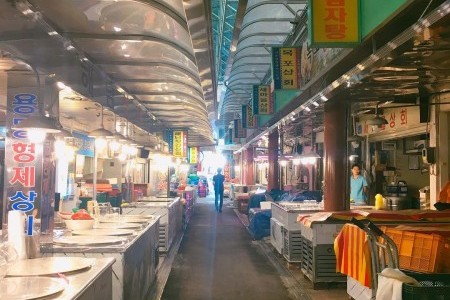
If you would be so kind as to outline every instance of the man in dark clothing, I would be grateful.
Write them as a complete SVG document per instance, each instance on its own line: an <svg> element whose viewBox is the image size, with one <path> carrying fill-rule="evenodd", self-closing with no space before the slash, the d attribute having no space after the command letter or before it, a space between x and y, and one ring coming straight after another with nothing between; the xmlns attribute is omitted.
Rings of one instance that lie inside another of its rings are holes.
<svg viewBox="0 0 450 300"><path fill-rule="evenodd" d="M222 212L223 199L224 189L224 184L225 176L221 174L222 170L223 169L219 168L217 170L217 174L213 176L213 180L215 195L215 205L216 211L221 212ZM220 204L218 203L219 199L220 196Z"/></svg>

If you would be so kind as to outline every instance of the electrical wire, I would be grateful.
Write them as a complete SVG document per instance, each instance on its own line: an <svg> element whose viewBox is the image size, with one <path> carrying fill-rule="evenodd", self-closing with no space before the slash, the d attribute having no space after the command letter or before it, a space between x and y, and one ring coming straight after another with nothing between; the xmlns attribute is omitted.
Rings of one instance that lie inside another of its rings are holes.
<svg viewBox="0 0 450 300"><path fill-rule="evenodd" d="M430 0L430 1L423 12L422 13L418 20L419 21L421 20L427 11L433 1L434 0Z"/></svg>

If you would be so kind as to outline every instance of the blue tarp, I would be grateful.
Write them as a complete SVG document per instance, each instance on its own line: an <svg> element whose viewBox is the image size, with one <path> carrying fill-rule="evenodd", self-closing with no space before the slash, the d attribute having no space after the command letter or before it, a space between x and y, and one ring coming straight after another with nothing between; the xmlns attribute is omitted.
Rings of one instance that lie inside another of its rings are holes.
<svg viewBox="0 0 450 300"><path fill-rule="evenodd" d="M270 236L270 219L272 214L271 209L263 210L256 208L252 208L249 212L249 224L248 229L253 238L257 240L261 239L264 237Z"/></svg>
<svg viewBox="0 0 450 300"><path fill-rule="evenodd" d="M281 201L281 198L286 195L290 195L286 192L278 189L272 189L268 194L273 200L274 201Z"/></svg>
<svg viewBox="0 0 450 300"><path fill-rule="evenodd" d="M261 207L260 203L266 201L266 199L265 194L255 194L250 197L249 202L247 209L247 215L249 215L249 210L252 208L259 208Z"/></svg>
<svg viewBox="0 0 450 300"><path fill-rule="evenodd" d="M294 194L284 194L284 195L280 197L280 201L285 201L302 202L305 200L315 200L319 202L322 200L322 195L321 191L302 191L302 192Z"/></svg>

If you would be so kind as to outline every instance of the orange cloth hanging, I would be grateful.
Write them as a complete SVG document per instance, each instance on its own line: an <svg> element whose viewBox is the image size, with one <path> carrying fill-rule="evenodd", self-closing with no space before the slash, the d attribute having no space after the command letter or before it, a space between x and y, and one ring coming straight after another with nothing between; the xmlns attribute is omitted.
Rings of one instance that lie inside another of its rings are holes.
<svg viewBox="0 0 450 300"><path fill-rule="evenodd" d="M450 181L448 181L446 185L444 187L440 192L439 197L439 202L448 203L450 203Z"/></svg>
<svg viewBox="0 0 450 300"><path fill-rule="evenodd" d="M372 280L371 259L370 246L365 231L364 231L355 225L351 224L345 224L336 238L334 242L334 249L336 256L336 271L345 274L355 279L364 286L371 288Z"/></svg>

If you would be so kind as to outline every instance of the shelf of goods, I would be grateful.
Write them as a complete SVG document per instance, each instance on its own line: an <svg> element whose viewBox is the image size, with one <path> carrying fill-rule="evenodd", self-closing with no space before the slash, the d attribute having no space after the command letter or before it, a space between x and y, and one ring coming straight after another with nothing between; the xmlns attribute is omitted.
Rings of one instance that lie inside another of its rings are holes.
<svg viewBox="0 0 450 300"><path fill-rule="evenodd" d="M142 197L140 200L122 208L122 213L125 215L151 215L160 216L159 223L159 251L164 252L168 251L171 245L181 228L181 203L179 197L173 198Z"/></svg>
<svg viewBox="0 0 450 300"><path fill-rule="evenodd" d="M302 262L303 239L301 235L301 229L300 224L296 222L298 214L308 214L319 211L318 209L311 209L311 206L307 206L301 203L291 202L272 202L271 205L272 214L271 223L271 243L279 253L283 255L288 262Z"/></svg>
<svg viewBox="0 0 450 300"><path fill-rule="evenodd" d="M141 229L132 235L121 237L107 236L103 235L99 236L73 235L66 233L66 235L55 238L51 246L40 248L43 256L65 256L99 258L110 257L116 259L112 267L113 274L112 279L112 300L135 299L146 299L146 295L156 278L156 271L159 261L158 247L159 231L159 216L149 216L145 221L141 221ZM110 233L114 234L115 230L111 228ZM103 239L112 241L102 243ZM141 219L135 218L135 220L143 220Z"/></svg>
<svg viewBox="0 0 450 300"><path fill-rule="evenodd" d="M197 191L195 187L186 187L186 189L184 190L180 190L178 191L183 206L182 215L182 226L183 230L186 229L194 212L194 206L196 201L197 195Z"/></svg>

